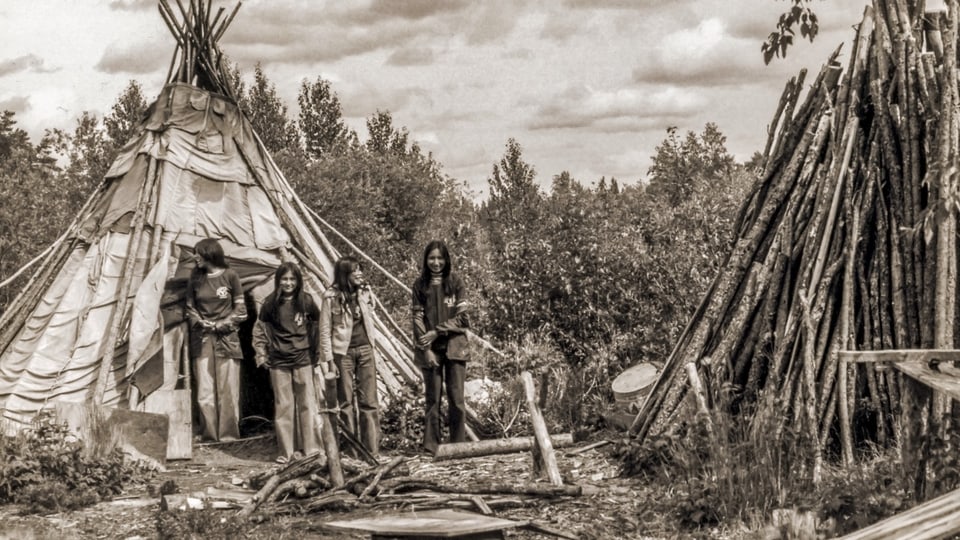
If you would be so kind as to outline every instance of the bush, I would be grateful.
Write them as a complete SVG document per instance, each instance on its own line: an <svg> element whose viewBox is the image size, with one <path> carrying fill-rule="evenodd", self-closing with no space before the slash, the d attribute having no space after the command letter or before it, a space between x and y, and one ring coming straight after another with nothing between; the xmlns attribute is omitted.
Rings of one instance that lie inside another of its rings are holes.
<svg viewBox="0 0 960 540"><path fill-rule="evenodd" d="M14 435L0 437L0 503L13 503L24 504L29 512L70 510L96 503L121 492L123 484L131 478L134 468L126 463L123 453L116 446L104 447L101 439L88 445L75 437L64 424L58 423L50 412L40 412L30 427L21 430ZM102 421L94 418L90 424L102 426Z"/></svg>

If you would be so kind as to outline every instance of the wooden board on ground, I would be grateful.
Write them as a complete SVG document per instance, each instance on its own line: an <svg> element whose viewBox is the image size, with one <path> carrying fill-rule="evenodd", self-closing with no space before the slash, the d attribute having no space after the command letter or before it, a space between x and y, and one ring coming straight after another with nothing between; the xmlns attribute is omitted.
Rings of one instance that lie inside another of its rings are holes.
<svg viewBox="0 0 960 540"><path fill-rule="evenodd" d="M191 394L190 390L157 390L148 396L144 401L144 408L146 412L163 414L169 417L166 459L192 459L192 425Z"/></svg>
<svg viewBox="0 0 960 540"><path fill-rule="evenodd" d="M427 539L436 538L503 538L503 529L526 526L527 522L503 519L459 510L443 509L439 510L386 514L374 517L328 522L324 526L334 530L366 533L370 533L372 538L391 537L407 537Z"/></svg>
<svg viewBox="0 0 960 540"><path fill-rule="evenodd" d="M66 423L70 430L82 438L94 432L90 415L91 411L103 416L108 432L118 434L120 447L137 458L145 457L155 461L162 465L166 463L167 443L169 423L167 415L98 406L92 410L88 404L69 402L55 402L54 408L57 419Z"/></svg>

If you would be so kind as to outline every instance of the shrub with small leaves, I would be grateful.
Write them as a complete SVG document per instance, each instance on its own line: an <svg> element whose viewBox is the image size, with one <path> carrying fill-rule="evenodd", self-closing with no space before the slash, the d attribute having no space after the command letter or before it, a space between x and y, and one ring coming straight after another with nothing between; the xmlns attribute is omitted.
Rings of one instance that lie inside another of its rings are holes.
<svg viewBox="0 0 960 540"><path fill-rule="evenodd" d="M31 426L20 430L14 436L0 436L0 503L13 503L24 504L29 512L69 510L92 504L120 493L124 483L132 477L134 468L126 462L120 448L101 448L96 452L92 451L73 435L65 424L58 423L50 413L45 412L38 415Z"/></svg>

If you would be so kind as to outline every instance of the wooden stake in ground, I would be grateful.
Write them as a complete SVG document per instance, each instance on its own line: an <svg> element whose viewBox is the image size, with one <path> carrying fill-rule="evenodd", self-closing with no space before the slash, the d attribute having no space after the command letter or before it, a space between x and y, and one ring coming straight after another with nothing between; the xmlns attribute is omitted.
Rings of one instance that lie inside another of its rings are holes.
<svg viewBox="0 0 960 540"><path fill-rule="evenodd" d="M329 371L324 377L325 391L324 389L325 409L321 410L323 417L323 423L321 428L322 440L326 454L331 483L336 489L344 485L344 477L340 457L338 444L337 425L338 406L336 388L336 376Z"/></svg>
<svg viewBox="0 0 960 540"><path fill-rule="evenodd" d="M534 430L535 442L534 448L539 451L541 461L544 469L551 483L558 486L563 485L549 433L541 412L536 403L537 397L532 376L528 371L523 371L521 377L525 392L528 410Z"/></svg>

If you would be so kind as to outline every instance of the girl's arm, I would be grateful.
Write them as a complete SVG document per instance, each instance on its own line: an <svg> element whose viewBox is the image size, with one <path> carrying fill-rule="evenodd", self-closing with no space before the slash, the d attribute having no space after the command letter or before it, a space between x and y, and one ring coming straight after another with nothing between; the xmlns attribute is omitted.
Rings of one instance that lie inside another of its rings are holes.
<svg viewBox="0 0 960 540"><path fill-rule="evenodd" d="M320 360L332 365L334 358L332 348L332 341L331 333L332 321L331 302L337 301L336 295L323 294L321 305L319 312L319 318L318 345Z"/></svg>
<svg viewBox="0 0 960 540"><path fill-rule="evenodd" d="M413 289L412 296L411 318L414 342L421 349L426 348L419 344L422 337L428 333L425 321L425 307L421 302L416 289L417 286L415 282Z"/></svg>
<svg viewBox="0 0 960 540"><path fill-rule="evenodd" d="M257 367L269 367L269 344L272 339L272 326L261 317L254 325L252 336L252 346L255 352L255 360Z"/></svg>

